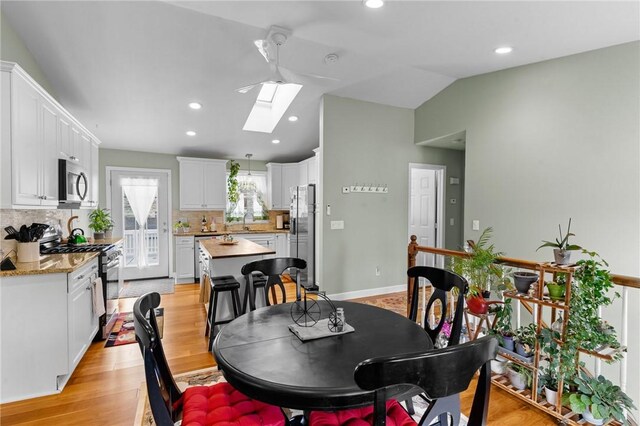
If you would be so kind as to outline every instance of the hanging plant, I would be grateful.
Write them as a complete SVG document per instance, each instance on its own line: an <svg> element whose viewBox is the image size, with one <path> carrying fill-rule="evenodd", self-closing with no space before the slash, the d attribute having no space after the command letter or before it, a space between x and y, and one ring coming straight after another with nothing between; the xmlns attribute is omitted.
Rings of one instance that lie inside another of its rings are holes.
<svg viewBox="0 0 640 426"><path fill-rule="evenodd" d="M239 186L237 176L240 168L240 164L234 160L230 160L230 169L228 178L227 182L228 192L228 199L233 205L237 204L239 197L239 193L238 188Z"/></svg>

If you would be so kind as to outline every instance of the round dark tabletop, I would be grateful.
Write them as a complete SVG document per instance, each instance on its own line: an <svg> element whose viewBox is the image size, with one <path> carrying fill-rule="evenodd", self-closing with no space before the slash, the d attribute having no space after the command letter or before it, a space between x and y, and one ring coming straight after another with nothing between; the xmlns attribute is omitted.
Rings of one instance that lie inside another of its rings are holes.
<svg viewBox="0 0 640 426"><path fill-rule="evenodd" d="M307 410L326 410L361 406L373 403L373 392L360 389L355 382L353 376L356 365L369 358L395 355L431 349L433 345L428 335L419 325L402 316L388 310L364 304L348 302L335 302L336 307L343 307L347 323L355 328L356 332L304 342L300 341L287 327L293 323L290 314L291 304L283 304L259 309L239 317L222 328L214 343L214 355L228 382L251 398L284 407ZM327 302L321 300L322 318L328 317L330 308ZM407 387L388 390L388 398L406 392Z"/></svg>

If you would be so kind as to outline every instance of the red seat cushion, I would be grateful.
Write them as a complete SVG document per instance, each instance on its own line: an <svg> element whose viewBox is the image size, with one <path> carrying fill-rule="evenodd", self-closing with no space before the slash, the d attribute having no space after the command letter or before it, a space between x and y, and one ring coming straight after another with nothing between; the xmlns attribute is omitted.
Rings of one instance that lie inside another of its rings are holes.
<svg viewBox="0 0 640 426"><path fill-rule="evenodd" d="M285 418L280 408L251 399L235 389L229 384L225 382L209 386L196 386L187 388L182 397L182 426L252 426L256 425L265 426L284 426Z"/></svg>
<svg viewBox="0 0 640 426"><path fill-rule="evenodd" d="M317 411L311 412L309 419L310 426L369 426L373 424L373 405L365 407L331 412L323 412ZM417 424L396 400L389 400L386 404L386 426L414 426Z"/></svg>

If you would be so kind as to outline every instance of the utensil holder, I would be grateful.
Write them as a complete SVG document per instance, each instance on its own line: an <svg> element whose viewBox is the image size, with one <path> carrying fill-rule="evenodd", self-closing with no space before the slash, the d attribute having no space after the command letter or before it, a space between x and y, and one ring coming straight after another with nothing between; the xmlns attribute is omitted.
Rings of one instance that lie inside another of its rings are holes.
<svg viewBox="0 0 640 426"><path fill-rule="evenodd" d="M39 261L40 257L39 252L39 242L18 242L17 247L17 258L18 262L34 262Z"/></svg>

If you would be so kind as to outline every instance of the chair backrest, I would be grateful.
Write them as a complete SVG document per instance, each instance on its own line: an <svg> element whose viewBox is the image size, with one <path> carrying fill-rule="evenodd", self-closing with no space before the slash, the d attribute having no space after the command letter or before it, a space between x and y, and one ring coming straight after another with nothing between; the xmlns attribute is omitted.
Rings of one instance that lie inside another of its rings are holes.
<svg viewBox="0 0 640 426"><path fill-rule="evenodd" d="M285 257L280 258L275 258L259 260L248 263L243 266L241 270L241 274L249 278L248 282L251 286L253 282L252 273L259 272L267 276L267 281L266 285L267 295L270 288L273 292L273 302L277 303L274 286L277 285L281 287L283 293L282 300L286 302L286 297L284 293L284 288L280 277L288 268L296 268L296 297L299 301L299 296L300 270L306 269L307 265L305 260L297 258Z"/></svg>
<svg viewBox="0 0 640 426"><path fill-rule="evenodd" d="M145 375L150 405L155 422L159 425L173 425L179 412L178 402L182 395L175 382L168 365L159 336L158 327L154 310L160 305L160 295L156 292L145 294L136 300L133 309L135 333L138 342L144 359Z"/></svg>
<svg viewBox="0 0 640 426"><path fill-rule="evenodd" d="M476 371L481 369L475 393L468 424L473 426L486 424L491 382L490 365L489 361L495 358L498 346L497 338L491 336L487 336L470 342L425 352L370 359L362 362L355 368L354 379L361 389L376 391L376 399L375 424L381 424L378 418L380 414L384 423L384 410L378 410L380 403L384 409L384 388L391 386L405 384L420 386L430 399L438 399L457 394L467 389Z"/></svg>
<svg viewBox="0 0 640 426"><path fill-rule="evenodd" d="M440 268L421 266L417 266L410 268L407 272L408 276L414 279L414 283L409 318L413 321L417 321L419 278L422 277L428 280L433 287L433 291L425 310L423 319L425 331L428 333L434 343L443 326L448 314L447 293L452 291L455 287L457 290L457 299L455 303L455 310L448 345L455 345L459 343L462 326L464 307L464 299L469 287L466 279L452 272ZM440 317L439 323L432 329L428 321L429 313L437 299L440 301L442 311Z"/></svg>

